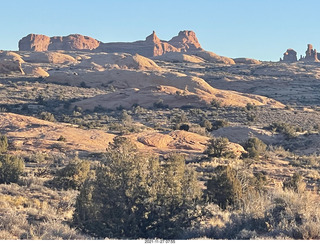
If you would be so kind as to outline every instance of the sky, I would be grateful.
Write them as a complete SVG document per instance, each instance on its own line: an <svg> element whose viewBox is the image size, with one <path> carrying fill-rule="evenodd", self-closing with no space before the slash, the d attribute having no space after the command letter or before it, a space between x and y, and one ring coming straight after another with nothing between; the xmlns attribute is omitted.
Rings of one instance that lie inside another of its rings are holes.
<svg viewBox="0 0 320 244"><path fill-rule="evenodd" d="M103 42L123 42L143 40L154 31L161 40L169 40L181 30L194 30L201 45L206 50L214 52L220 55L234 58L239 57L253 58L266 61L277 61L289 47L295 49L299 56L304 54L309 43L320 50L320 23L319 19L320 1L316 0L157 0L53 0L49 1L43 0L0 0L0 50L18 50L18 41L23 37L31 33L42 34L49 36L62 36L76 33L93 37Z"/></svg>

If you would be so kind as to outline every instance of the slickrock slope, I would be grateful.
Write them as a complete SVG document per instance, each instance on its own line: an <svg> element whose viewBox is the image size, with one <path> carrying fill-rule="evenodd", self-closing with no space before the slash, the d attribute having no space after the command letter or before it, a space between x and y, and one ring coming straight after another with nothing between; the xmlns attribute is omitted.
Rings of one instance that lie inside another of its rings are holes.
<svg viewBox="0 0 320 244"><path fill-rule="evenodd" d="M74 63L78 61L72 57L72 56L57 52L31 52L28 54L23 55L23 59L27 62L32 63L48 63L55 64Z"/></svg>
<svg viewBox="0 0 320 244"><path fill-rule="evenodd" d="M112 142L116 135L110 134L100 130L84 130L67 124L50 122L27 116L19 115L11 113L0 113L0 121L1 125L0 132L6 134L11 144L18 150L44 152L51 150L69 152L75 151L94 152L104 152L110 142ZM206 148L206 144L210 138L190 132L176 130L167 134L163 132L151 131L131 134L126 136L142 150L160 152L165 153L174 150L182 150L185 152L198 152L202 153ZM240 156L244 149L239 145L235 143L229 143L229 148L234 152L236 156ZM67 140L63 142L57 140L62 135Z"/></svg>
<svg viewBox="0 0 320 244"><path fill-rule="evenodd" d="M236 64L261 64L262 62L258 60L247 58L236 58L234 59L233 59Z"/></svg>
<svg viewBox="0 0 320 244"><path fill-rule="evenodd" d="M231 91L218 90L212 87L204 80L195 76L191 76L176 72L160 71L161 72L150 71L115 69L106 69L105 71L95 72L83 70L61 71L49 71L50 76L45 80L52 82L67 84L74 86L80 86L84 83L90 87L106 87L111 85L115 88L119 89L119 91L82 101L77 104L93 110L98 103L103 107L112 109L119 106L130 107L136 103L141 106L152 107L153 103L161 99L171 107L180 107L185 105L189 105L197 107L205 106L210 103L213 99L218 100L222 105L229 106L238 106L243 107L250 103L258 105L269 105L275 107L283 107L284 105L273 100L265 97L255 95L243 94Z"/></svg>
<svg viewBox="0 0 320 244"><path fill-rule="evenodd" d="M124 53L91 53L89 54L80 56L80 63L76 67L83 69L97 69L101 71L105 70L107 68L125 69L148 70L162 70L154 61L143 56L137 54L133 55Z"/></svg>
<svg viewBox="0 0 320 244"><path fill-rule="evenodd" d="M106 133L100 130L86 130L75 128L70 125L59 123L55 123L42 120L31 117L9 113L0 113L1 133L5 133L9 139L10 142L18 149L24 150L41 151L55 150L72 151L74 150L79 151L103 152L108 145L108 143L113 141L114 135ZM61 142L57 141L61 134L66 140L66 142Z"/></svg>
<svg viewBox="0 0 320 244"><path fill-rule="evenodd" d="M25 62L24 61L19 55L13 52L9 52L5 51L4 52L0 52L0 74L4 74L19 73L24 74L23 69L22 71L21 64Z"/></svg>
<svg viewBox="0 0 320 244"><path fill-rule="evenodd" d="M182 63L186 62L191 63L204 63L205 61L205 60L197 56L193 55L188 55L184 53L174 52L169 52L171 53L167 53L160 56L153 57L154 60L159 60L161 61Z"/></svg>

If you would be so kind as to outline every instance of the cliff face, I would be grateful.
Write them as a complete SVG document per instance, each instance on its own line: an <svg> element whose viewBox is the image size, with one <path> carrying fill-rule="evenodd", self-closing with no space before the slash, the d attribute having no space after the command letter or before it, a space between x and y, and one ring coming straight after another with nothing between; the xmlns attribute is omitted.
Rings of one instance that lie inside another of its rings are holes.
<svg viewBox="0 0 320 244"><path fill-rule="evenodd" d="M35 51L39 52L51 50L64 50L68 51L77 50L93 50L97 48L100 44L100 42L93 38L77 34L75 34L63 37L61 36L50 37L43 35L34 34L30 34L19 41L19 51Z"/></svg>
<svg viewBox="0 0 320 244"><path fill-rule="evenodd" d="M19 50L22 51L39 51L37 52L47 51L50 43L50 37L43 35L34 34L30 34L27 36L22 38L19 42Z"/></svg>
<svg viewBox="0 0 320 244"><path fill-rule="evenodd" d="M174 37L169 41L160 40L154 32L145 39L144 41L128 42L103 43L93 38L76 34L65 36L50 37L43 35L31 34L23 38L19 42L19 51L37 51L39 52L51 50L66 50L64 51L80 50L104 52L112 53L121 52L132 54L139 54L148 57L159 56L169 52L185 52L198 50L202 50L201 46L194 32L192 31L180 31L178 36Z"/></svg>

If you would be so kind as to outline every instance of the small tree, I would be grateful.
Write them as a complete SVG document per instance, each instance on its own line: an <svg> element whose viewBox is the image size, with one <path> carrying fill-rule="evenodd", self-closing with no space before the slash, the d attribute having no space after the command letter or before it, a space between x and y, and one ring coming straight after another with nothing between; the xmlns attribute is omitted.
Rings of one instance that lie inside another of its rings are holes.
<svg viewBox="0 0 320 244"><path fill-rule="evenodd" d="M157 157L139 154L135 145L125 138L117 137L114 141L108 148L103 161L96 171L96 178L86 182L82 188L76 202L76 207L74 217L74 222L78 227L87 232L96 236L112 238L175 238L181 232L182 228L190 226L191 221L190 217L201 195L201 191L196 179L195 172L190 170L186 167L184 157L177 155L171 155L165 162L160 163Z"/></svg>
<svg viewBox="0 0 320 244"><path fill-rule="evenodd" d="M215 169L215 173L211 180L208 180L207 185L207 189L206 193L209 200L214 202L224 209L229 205L235 205L239 203L239 201L242 197L242 188L241 184L239 180L236 176L236 171L229 166L220 166Z"/></svg>
<svg viewBox="0 0 320 244"><path fill-rule="evenodd" d="M244 145L245 150L248 152L248 157L257 159L261 154L265 153L267 146L259 139L255 137L252 137L251 139L250 137Z"/></svg>
<svg viewBox="0 0 320 244"><path fill-rule="evenodd" d="M51 183L53 186L67 190L68 189L79 189L83 184L88 177L90 170L90 162L86 161L78 160L80 159L76 158L63 168L57 171L55 176Z"/></svg>
<svg viewBox="0 0 320 244"><path fill-rule="evenodd" d="M217 137L219 138L214 138L210 140L204 153L208 155L210 157L219 157L234 158L235 156L233 152L233 151L228 148L229 141L228 138L222 137Z"/></svg>
<svg viewBox="0 0 320 244"><path fill-rule="evenodd" d="M15 156L9 155L1 155L0 158L0 183L14 183L18 182L19 178L23 172L24 170L24 161L20 158Z"/></svg>
<svg viewBox="0 0 320 244"><path fill-rule="evenodd" d="M5 135L0 134L0 153L3 153L7 151L8 147L8 143L7 136Z"/></svg>

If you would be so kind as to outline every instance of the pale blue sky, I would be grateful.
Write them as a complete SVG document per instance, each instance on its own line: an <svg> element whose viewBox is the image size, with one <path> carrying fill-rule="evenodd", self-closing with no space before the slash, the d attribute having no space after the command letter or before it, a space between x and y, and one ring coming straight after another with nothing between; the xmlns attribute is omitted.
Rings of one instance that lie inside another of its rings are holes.
<svg viewBox="0 0 320 244"><path fill-rule="evenodd" d="M287 48L294 48L299 54L304 54L307 44L310 43L320 50L320 0L314 0L182 0L116 0L53 0L49 1L43 0L0 0L1 13L0 18L0 49L7 50L18 50L18 40L30 33L43 34L50 36L65 35L76 33L90 36L104 42L144 40L154 29L160 39L169 40L181 30L194 30L203 48L221 55L231 57L249 57L267 61L271 60L276 61L280 58Z"/></svg>

